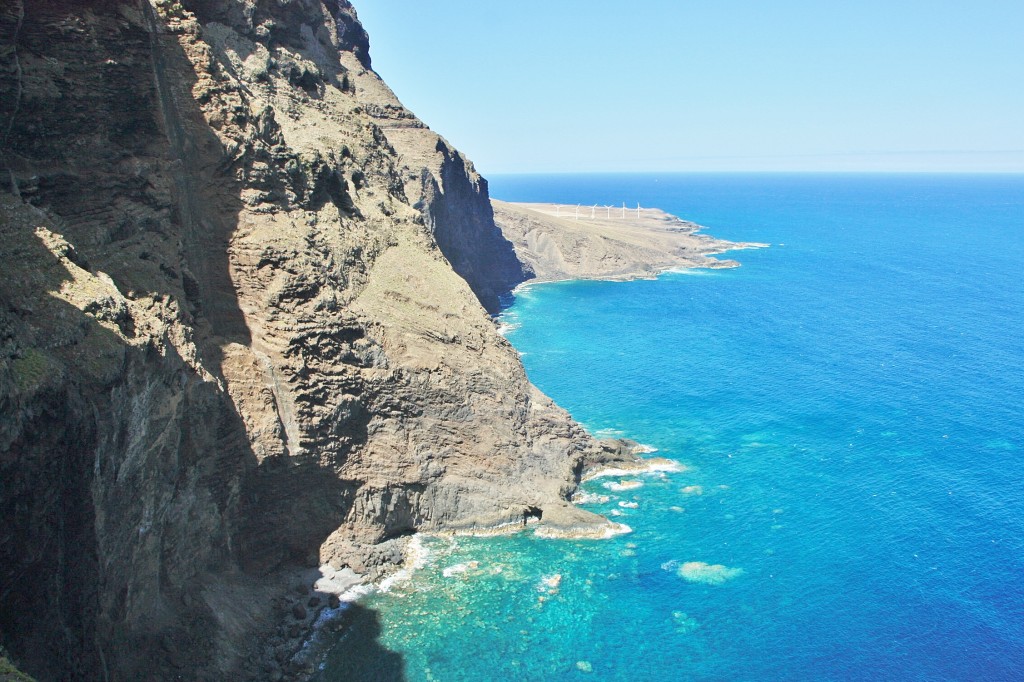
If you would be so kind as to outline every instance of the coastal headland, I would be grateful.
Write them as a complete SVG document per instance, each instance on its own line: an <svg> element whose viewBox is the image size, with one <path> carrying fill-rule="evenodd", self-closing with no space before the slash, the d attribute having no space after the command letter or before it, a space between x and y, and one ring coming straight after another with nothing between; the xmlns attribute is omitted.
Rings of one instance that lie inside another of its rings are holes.
<svg viewBox="0 0 1024 682"><path fill-rule="evenodd" d="M623 280L653 277L662 272L678 268L730 268L739 266L738 261L711 257L731 250L766 247L763 243L725 241L702 233L703 227L655 208L584 207L544 203L511 203L492 199L495 222L514 247L516 255L537 282L577 279Z"/></svg>

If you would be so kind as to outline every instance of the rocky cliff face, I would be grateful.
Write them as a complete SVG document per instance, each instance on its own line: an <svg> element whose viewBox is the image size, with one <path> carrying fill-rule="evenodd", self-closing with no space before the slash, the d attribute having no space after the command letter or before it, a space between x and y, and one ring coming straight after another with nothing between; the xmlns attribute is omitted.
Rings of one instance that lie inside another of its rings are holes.
<svg viewBox="0 0 1024 682"><path fill-rule="evenodd" d="M411 115L369 68L367 37L346 0L11 0L0 9L0 458L0 639L29 672L42 679L234 679L268 674L251 663L289 601L281 595L297 573L327 563L369 574L398 557L392 541L414 531L520 524L533 517L573 533L605 523L565 502L587 460L618 456L614 448L596 443L527 381L517 356L484 311L523 273L493 221L485 184L466 159Z"/></svg>

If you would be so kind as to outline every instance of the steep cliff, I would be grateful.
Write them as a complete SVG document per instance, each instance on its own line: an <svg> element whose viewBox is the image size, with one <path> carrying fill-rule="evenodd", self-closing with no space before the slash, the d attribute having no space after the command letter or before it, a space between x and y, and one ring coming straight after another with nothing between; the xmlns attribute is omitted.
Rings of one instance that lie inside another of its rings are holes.
<svg viewBox="0 0 1024 682"><path fill-rule="evenodd" d="M485 183L462 156L405 110L369 67L368 40L346 0L11 0L0 7L0 506L0 639L27 671L41 679L224 679L280 673L254 667L267 646L288 663L278 619L293 613L292 635L313 618L284 592L322 563L370 575L401 557L394 540L417 530L491 527L536 518L566 532L598 532L606 522L566 502L587 461L620 456L615 446L596 442L528 382L520 362L485 312L523 272L493 220Z"/></svg>
<svg viewBox="0 0 1024 682"><path fill-rule="evenodd" d="M358 54L342 52L341 61L348 69L360 99L365 102L363 109L380 129L396 152L406 195L414 206L422 210L424 222L451 266L471 287L483 306L492 314L500 310L499 298L532 275L517 255L513 245L496 225L485 179L478 174L470 161L447 142L428 128L403 106L387 86Z"/></svg>

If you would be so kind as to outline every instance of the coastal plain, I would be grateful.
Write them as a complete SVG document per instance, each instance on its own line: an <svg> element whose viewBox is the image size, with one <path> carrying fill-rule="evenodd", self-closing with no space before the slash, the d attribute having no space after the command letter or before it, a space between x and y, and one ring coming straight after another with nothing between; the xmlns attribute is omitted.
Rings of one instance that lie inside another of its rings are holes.
<svg viewBox="0 0 1024 682"><path fill-rule="evenodd" d="M513 245L518 258L533 274L531 281L542 282L575 279L596 279L623 280L652 277L671 269L696 268L715 269L737 267L738 261L711 257L727 251L769 246L763 243L726 241L701 233L702 227L656 208L585 207L545 203L512 203L492 199L495 222Z"/></svg>

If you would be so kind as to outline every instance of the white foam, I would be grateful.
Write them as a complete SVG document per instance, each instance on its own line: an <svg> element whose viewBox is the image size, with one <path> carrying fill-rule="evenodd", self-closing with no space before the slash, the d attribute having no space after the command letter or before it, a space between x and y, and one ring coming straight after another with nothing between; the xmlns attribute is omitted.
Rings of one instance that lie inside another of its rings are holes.
<svg viewBox="0 0 1024 682"><path fill-rule="evenodd" d="M422 569L426 564L430 552L423 544L421 534L415 534L409 540L406 546L406 553L405 560L401 568L393 574L380 582L377 587L378 591L386 593L396 584L408 581L416 571Z"/></svg>
<svg viewBox="0 0 1024 682"><path fill-rule="evenodd" d="M642 460L634 467L606 467L587 474L583 480L591 480L599 478L631 476L670 472L681 472L689 470L686 466L674 460L663 458L652 458L647 460Z"/></svg>
<svg viewBox="0 0 1024 682"><path fill-rule="evenodd" d="M586 480L590 480L600 478L615 477L619 477L631 475L636 475L644 473L644 471L640 469L614 468L606 468L587 475Z"/></svg>
<svg viewBox="0 0 1024 682"><path fill-rule="evenodd" d="M609 502L610 500L609 496L580 490L573 495L572 502L575 504L604 504Z"/></svg>
<svg viewBox="0 0 1024 682"><path fill-rule="evenodd" d="M632 533L633 531L631 527L625 524L619 523L610 524L604 531L603 538L606 539L619 535Z"/></svg>
<svg viewBox="0 0 1024 682"><path fill-rule="evenodd" d="M305 656L316 650L322 642L322 636L325 626L331 621L337 618L354 603L373 592L375 588L372 584L359 583L338 594L340 604L335 608L327 606L321 609L312 625L313 630L311 636L304 641L298 656ZM333 573L333 567L325 566L320 568L323 573L325 568ZM324 591L320 587L316 587L317 590ZM317 585L322 584L318 580Z"/></svg>
<svg viewBox="0 0 1024 682"><path fill-rule="evenodd" d="M636 489L642 487L643 483L641 481L627 480L626 481L614 482L607 482L602 484L604 488L614 491L622 491Z"/></svg>
<svg viewBox="0 0 1024 682"><path fill-rule="evenodd" d="M665 271L667 273L701 277L706 276L711 276L715 275L714 269L697 266L682 266L671 268Z"/></svg>
<svg viewBox="0 0 1024 682"><path fill-rule="evenodd" d="M688 468L677 461L664 458L656 458L648 461L647 471L652 472L675 472L686 471Z"/></svg>

